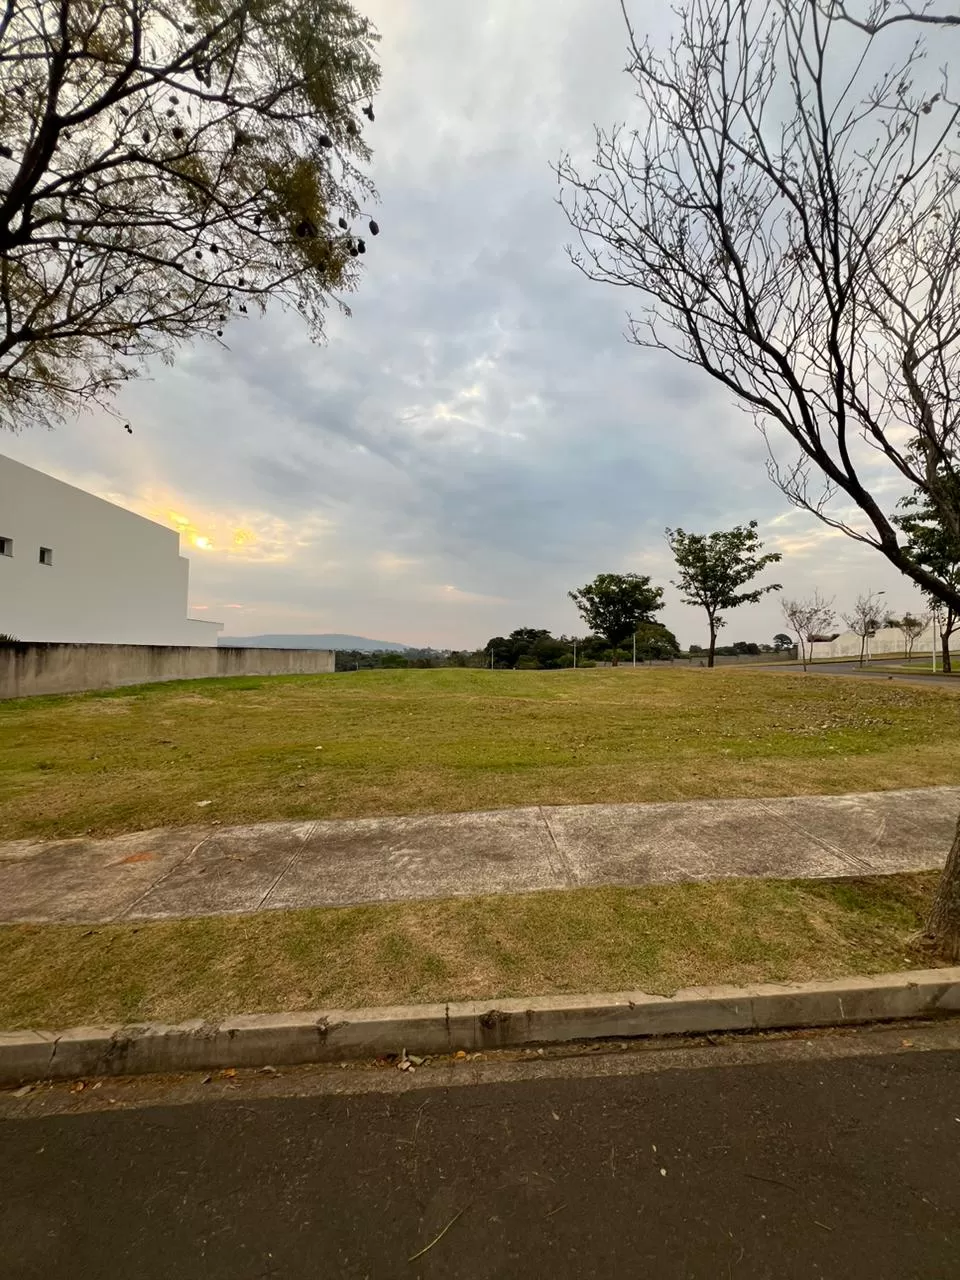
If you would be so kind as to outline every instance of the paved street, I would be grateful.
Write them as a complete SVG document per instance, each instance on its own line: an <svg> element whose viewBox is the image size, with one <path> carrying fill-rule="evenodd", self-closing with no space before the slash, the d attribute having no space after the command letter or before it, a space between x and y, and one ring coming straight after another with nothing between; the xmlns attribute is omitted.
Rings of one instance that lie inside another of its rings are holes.
<svg viewBox="0 0 960 1280"><path fill-rule="evenodd" d="M169 828L108 838L0 844L0 922L137 920L479 894L512 893L603 884L627 885L741 877L827 877L933 869L942 866L955 828L960 786L841 795L693 801L683 803L546 806L498 811L336 821L268 823L234 827Z"/></svg>
<svg viewBox="0 0 960 1280"><path fill-rule="evenodd" d="M618 1059L506 1065L496 1079L436 1088L426 1067L414 1082L392 1070L344 1073L311 1093L301 1077L268 1083L272 1097L238 1080L208 1085L216 1100L196 1101L202 1090L147 1083L127 1086L122 1109L90 1109L126 1086L110 1081L75 1102L66 1090L41 1104L0 1095L0 1225L5 1279L46 1280L50 1277L231 1280L419 1276L458 1280L539 1276L684 1278L924 1280L957 1275L960 1248L960 1032L934 1028L821 1038L752 1049L634 1050Z"/></svg>
<svg viewBox="0 0 960 1280"><path fill-rule="evenodd" d="M915 658L907 662L902 658L881 660L875 664L867 662L862 669L857 662L827 662L815 661L809 668L809 675L835 675L874 680L895 680L916 685L929 685L951 689L960 695L960 677L932 673L929 655L924 658ZM780 667L785 673L802 672L801 666ZM902 671L895 669L902 666L909 668Z"/></svg>

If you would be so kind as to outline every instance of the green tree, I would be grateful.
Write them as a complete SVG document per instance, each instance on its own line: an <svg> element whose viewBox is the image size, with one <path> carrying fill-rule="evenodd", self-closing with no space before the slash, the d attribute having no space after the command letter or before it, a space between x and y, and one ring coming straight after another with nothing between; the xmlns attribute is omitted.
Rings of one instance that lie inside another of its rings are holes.
<svg viewBox="0 0 960 1280"><path fill-rule="evenodd" d="M652 585L648 575L607 573L598 575L593 581L568 594L589 627L605 639L614 651L612 657L613 666L618 664L617 647L631 636L641 622L652 621L652 614L663 607L663 589Z"/></svg>
<svg viewBox="0 0 960 1280"><path fill-rule="evenodd" d="M784 652L793 648L793 642L790 636L784 633L778 633L773 638L773 648L775 652Z"/></svg>
<svg viewBox="0 0 960 1280"><path fill-rule="evenodd" d="M409 659L401 653L391 651L387 651L382 654L380 661L381 667L389 669L406 669L409 665Z"/></svg>
<svg viewBox="0 0 960 1280"><path fill-rule="evenodd" d="M708 535L690 534L679 528L666 530L666 536L676 561L680 576L674 584L683 592L683 603L701 607L707 612L709 630L708 667L714 666L717 632L725 623L722 613L746 603L756 603L766 593L780 589L780 584L773 584L747 591L740 590L770 564L781 561L781 553L761 553L763 545L756 532L758 522L754 520L745 526L739 525L728 531L718 531Z"/></svg>
<svg viewBox="0 0 960 1280"><path fill-rule="evenodd" d="M16 0L0 16L0 426L52 422L89 400L103 402L151 356L170 357L177 345L196 336L219 339L229 319L274 299L299 311L314 337L321 334L325 307L357 284L359 260L379 226L360 212L375 194L364 169L371 154L364 136L380 74L373 52L376 33L346 0L101 0Z"/></svg>
<svg viewBox="0 0 960 1280"><path fill-rule="evenodd" d="M549 652L551 646L557 643L548 630L528 627L515 629L508 637L498 636L488 641L483 652L487 655L488 664L492 652L495 665L512 668L517 666L522 656L536 656L539 664L538 646L546 646Z"/></svg>
<svg viewBox="0 0 960 1280"><path fill-rule="evenodd" d="M898 514L894 516L894 521L907 538L907 546L910 553L940 579L953 585L960 591L960 544L946 529L933 503L916 493L901 500ZM943 671L952 672L950 640L960 624L960 609L947 602L945 606L933 593L927 592L924 597L936 617L940 634Z"/></svg>
<svg viewBox="0 0 960 1280"><path fill-rule="evenodd" d="M636 650L638 659L647 661L666 660L680 656L680 647L675 635L661 622L641 622L636 629Z"/></svg>

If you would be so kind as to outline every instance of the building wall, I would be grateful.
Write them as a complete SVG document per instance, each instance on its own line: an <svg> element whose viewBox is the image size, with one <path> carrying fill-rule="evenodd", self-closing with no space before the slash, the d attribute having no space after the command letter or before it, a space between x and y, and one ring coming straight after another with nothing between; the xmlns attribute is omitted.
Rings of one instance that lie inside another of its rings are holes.
<svg viewBox="0 0 960 1280"><path fill-rule="evenodd" d="M813 658L821 660L843 657L860 657L861 638L852 632L846 632L831 642L816 642L813 647ZM872 655L903 654L905 650L903 633L894 628L881 628L869 639L868 652ZM912 649L913 656L931 655L933 640L933 628L928 626L915 642ZM951 638L951 652L960 650L960 634L956 633ZM939 631L937 637L937 654L941 653Z"/></svg>
<svg viewBox="0 0 960 1280"><path fill-rule="evenodd" d="M12 540L12 555L0 555L0 630L24 641L214 646L223 624L187 618L188 563L179 553L179 533L0 455L0 538ZM50 548L52 564L40 563L40 547Z"/></svg>
<svg viewBox="0 0 960 1280"><path fill-rule="evenodd" d="M171 680L252 675L322 674L334 672L335 653L330 650L292 650L239 647L16 643L0 645L0 699L103 689Z"/></svg>

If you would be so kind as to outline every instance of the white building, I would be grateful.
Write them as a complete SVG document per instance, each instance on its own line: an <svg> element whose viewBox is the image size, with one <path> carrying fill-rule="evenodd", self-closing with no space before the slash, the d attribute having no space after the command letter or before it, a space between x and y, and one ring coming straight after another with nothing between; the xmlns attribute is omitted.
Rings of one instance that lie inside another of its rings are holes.
<svg viewBox="0 0 960 1280"><path fill-rule="evenodd" d="M187 618L188 561L179 554L179 533L6 457L0 455L0 631L23 641L214 646L223 623Z"/></svg>
<svg viewBox="0 0 960 1280"><path fill-rule="evenodd" d="M812 647L812 658L822 660L845 657L859 657L861 649L861 636L847 630L832 641L816 641ZM864 653L871 656L903 655L905 650L904 635L897 628L887 627L879 629L868 639ZM934 640L933 624L929 624L914 642L911 653L915 657L930 656L935 642L938 658L941 652L941 644L939 630ZM955 632L950 641L951 654L960 646L960 632Z"/></svg>

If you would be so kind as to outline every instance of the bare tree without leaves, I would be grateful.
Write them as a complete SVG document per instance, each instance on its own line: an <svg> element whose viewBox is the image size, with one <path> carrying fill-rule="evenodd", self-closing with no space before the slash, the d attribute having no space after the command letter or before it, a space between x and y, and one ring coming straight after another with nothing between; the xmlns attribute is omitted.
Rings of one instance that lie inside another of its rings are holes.
<svg viewBox="0 0 960 1280"><path fill-rule="evenodd" d="M867 642L879 628L883 620L880 609L879 593L868 592L858 595L851 612L842 614L844 622L851 631L860 638L859 666L864 665Z"/></svg>
<svg viewBox="0 0 960 1280"><path fill-rule="evenodd" d="M629 336L638 345L664 351L711 374L755 419L771 448L770 475L795 505L878 551L934 599L960 610L960 589L913 556L880 504L890 482L928 501L950 537L960 540L960 404L960 156L957 149L960 108L943 73L934 84L920 45L904 42L905 25L860 28L826 0L687 0L674 40L661 53L638 39L628 21L629 71L636 85L638 124L597 131L595 168L584 175L568 156L558 164L563 204L581 242L573 261L587 276L643 294L644 308L630 319ZM960 959L960 823L930 924L944 950ZM776 438L797 448L793 463L779 460ZM935 32L943 45L949 28L917 23L913 33Z"/></svg>
<svg viewBox="0 0 960 1280"><path fill-rule="evenodd" d="M364 135L380 73L373 56L376 34L346 0L100 0L7 0L0 16L0 427L53 422L89 399L103 402L151 356L169 357L179 342L198 336L220 338L229 319L273 298L300 311L314 336L322 332L324 307L355 285L366 236L379 230L375 222L356 223L374 193L365 171L370 152Z"/></svg>
<svg viewBox="0 0 960 1280"><path fill-rule="evenodd" d="M917 617L907 612L900 618L891 619L891 625L901 632L904 642L904 657L909 660L912 656L913 649L917 639L925 630L929 623L929 619L925 616Z"/></svg>
<svg viewBox="0 0 960 1280"><path fill-rule="evenodd" d="M808 659L813 658L813 646L817 638L821 637L834 623L833 599L826 600L817 589L810 598L791 598L781 597L781 609L785 619L798 638L798 647L804 671L806 671Z"/></svg>

